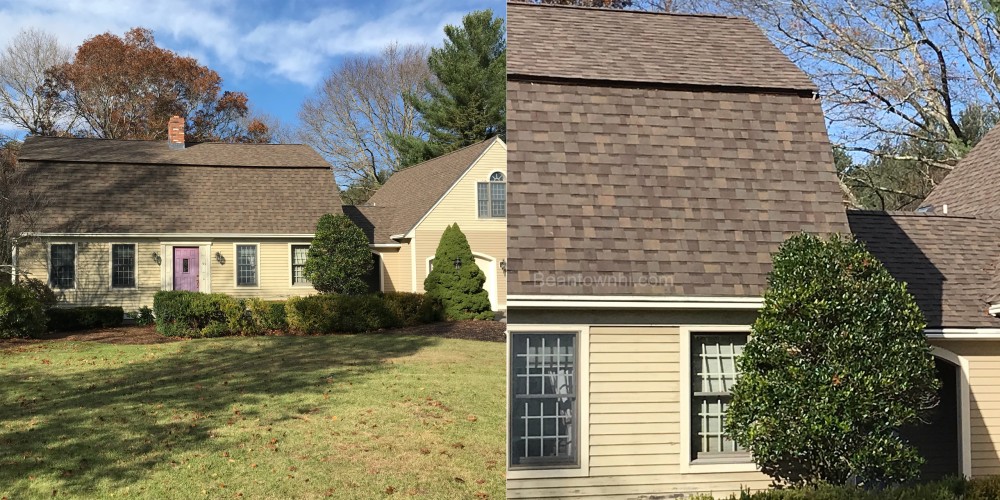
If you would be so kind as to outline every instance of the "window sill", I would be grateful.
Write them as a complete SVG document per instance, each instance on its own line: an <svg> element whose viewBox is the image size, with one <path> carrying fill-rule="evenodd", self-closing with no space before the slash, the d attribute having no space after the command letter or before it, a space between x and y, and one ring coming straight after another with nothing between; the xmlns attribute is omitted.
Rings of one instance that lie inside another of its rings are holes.
<svg viewBox="0 0 1000 500"><path fill-rule="evenodd" d="M749 455L738 455L731 457L717 457L697 459L686 463L682 459L681 468L681 472L692 473L709 473L732 472L754 472L760 470Z"/></svg>
<svg viewBox="0 0 1000 500"><path fill-rule="evenodd" d="M542 465L524 465L508 466L507 472L506 476L508 480L527 479L554 478L571 477L585 477L589 475L588 470L579 465Z"/></svg>

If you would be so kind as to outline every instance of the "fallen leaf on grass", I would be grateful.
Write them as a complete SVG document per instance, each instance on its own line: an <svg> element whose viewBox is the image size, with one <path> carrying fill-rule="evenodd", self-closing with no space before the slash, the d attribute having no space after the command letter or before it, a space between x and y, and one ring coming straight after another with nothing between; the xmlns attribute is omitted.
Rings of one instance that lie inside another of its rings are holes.
<svg viewBox="0 0 1000 500"><path fill-rule="evenodd" d="M390 486L385 489L385 493L389 495L391 495L396 491L394 487Z"/></svg>
<svg viewBox="0 0 1000 500"><path fill-rule="evenodd" d="M474 415L468 415L466 419L471 422L475 422L479 419Z"/></svg>

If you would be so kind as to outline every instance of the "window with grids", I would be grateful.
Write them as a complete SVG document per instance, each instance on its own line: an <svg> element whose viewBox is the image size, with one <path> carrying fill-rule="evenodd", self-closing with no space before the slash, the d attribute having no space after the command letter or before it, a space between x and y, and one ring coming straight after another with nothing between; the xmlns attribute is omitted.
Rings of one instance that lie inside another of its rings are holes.
<svg viewBox="0 0 1000 500"><path fill-rule="evenodd" d="M477 183L478 214L480 218L501 218L506 217L506 185L504 173L498 172L494 172L490 177L489 182L481 182Z"/></svg>
<svg viewBox="0 0 1000 500"><path fill-rule="evenodd" d="M308 257L309 245L293 245L291 249L292 275L292 284L295 285L309 283L304 274L305 263Z"/></svg>
<svg viewBox="0 0 1000 500"><path fill-rule="evenodd" d="M76 248L75 244L51 244L50 249L50 287L62 289L71 289L75 288L75 252Z"/></svg>
<svg viewBox="0 0 1000 500"><path fill-rule="evenodd" d="M114 288L134 288L136 285L136 262L135 258L136 252L136 246L133 244L113 244L111 248L111 286Z"/></svg>
<svg viewBox="0 0 1000 500"><path fill-rule="evenodd" d="M520 466L578 465L578 447L576 359L576 333L555 334L513 334L512 340L511 381L510 449L511 464Z"/></svg>
<svg viewBox="0 0 1000 500"><path fill-rule="evenodd" d="M237 245L236 250L237 264L236 268L237 276L237 286L256 286L258 282L257 255L257 245Z"/></svg>
<svg viewBox="0 0 1000 500"><path fill-rule="evenodd" d="M737 334L692 334L691 340L692 420L692 459L710 460L714 458L727 460L748 458L746 451L741 449L726 435L724 421L731 397L731 390L739 375L736 365L736 359L742 352L748 337L745 333Z"/></svg>

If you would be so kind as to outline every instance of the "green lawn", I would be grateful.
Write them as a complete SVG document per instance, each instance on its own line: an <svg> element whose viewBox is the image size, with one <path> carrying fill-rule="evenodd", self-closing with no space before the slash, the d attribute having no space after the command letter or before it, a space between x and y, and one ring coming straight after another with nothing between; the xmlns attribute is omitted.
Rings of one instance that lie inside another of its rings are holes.
<svg viewBox="0 0 1000 500"><path fill-rule="evenodd" d="M342 336L229 338L150 345L113 345L90 342L51 342L0 346L0 498L65 497L232 498L504 498L504 345L499 343L392 335L346 335Z"/></svg>

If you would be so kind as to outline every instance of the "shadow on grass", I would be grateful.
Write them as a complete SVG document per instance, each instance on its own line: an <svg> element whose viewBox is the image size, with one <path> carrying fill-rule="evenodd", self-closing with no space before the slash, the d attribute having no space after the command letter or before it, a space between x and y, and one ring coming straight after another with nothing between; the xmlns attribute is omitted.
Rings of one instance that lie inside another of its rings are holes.
<svg viewBox="0 0 1000 500"><path fill-rule="evenodd" d="M108 487L133 483L158 466L185 452L218 453L226 445L212 443L235 421L261 419L261 434L271 430L268 425L321 410L327 394L350 391L352 386L389 367L388 358L406 356L439 342L435 338L373 335L314 337L268 337L186 342L179 346L104 346L101 351L91 351L94 345L68 344L60 352L40 350L24 354L27 367L20 363L3 373L0 385L0 496L25 497L37 492L30 482L40 478L57 487L60 493L86 495L100 485Z"/></svg>

